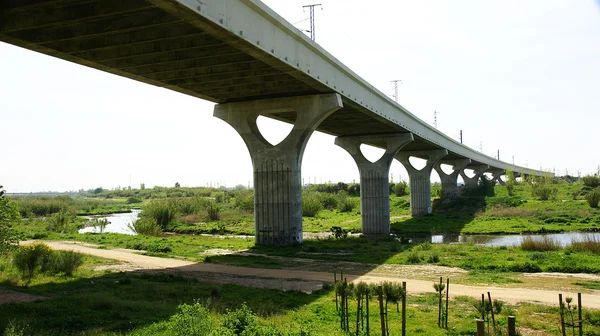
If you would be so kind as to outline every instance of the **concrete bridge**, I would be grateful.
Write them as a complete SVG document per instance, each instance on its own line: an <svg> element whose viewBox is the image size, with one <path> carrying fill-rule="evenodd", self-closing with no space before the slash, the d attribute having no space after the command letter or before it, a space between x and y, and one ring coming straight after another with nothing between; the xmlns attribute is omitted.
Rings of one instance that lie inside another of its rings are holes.
<svg viewBox="0 0 600 336"><path fill-rule="evenodd" d="M217 103L213 114L228 123L239 133L250 151L254 172L256 241L260 244L287 245L302 242L302 201L301 166L304 149L312 133L318 131L337 136L336 144L347 150L357 163L360 172L362 228L364 234L389 234L390 228L388 182L389 168L393 159L399 160L409 172L411 195L411 214L415 216L429 214L431 210L430 174L434 168L440 175L444 198L457 197L457 177L461 174L467 186L476 185L482 174L492 172L496 180L509 168L517 174L543 174L538 171L496 160L461 144L422 121L364 80L258 0L2 0L0 4L0 40L11 44L149 84L169 89ZM280 143L274 146L268 143L259 132L255 119L261 115L294 124L291 133ZM359 150L362 143L384 148L385 154L376 162L369 162ZM409 161L410 156L427 160L424 168L416 169ZM453 173L447 174L442 171L441 164L453 165ZM470 179L464 173L464 169L472 169L476 174Z"/></svg>

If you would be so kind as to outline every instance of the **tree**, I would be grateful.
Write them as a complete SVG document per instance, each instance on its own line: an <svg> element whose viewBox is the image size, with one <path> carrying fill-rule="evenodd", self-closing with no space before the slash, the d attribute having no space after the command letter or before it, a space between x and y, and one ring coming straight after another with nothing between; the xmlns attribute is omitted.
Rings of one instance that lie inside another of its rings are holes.
<svg viewBox="0 0 600 336"><path fill-rule="evenodd" d="M145 183L141 183L140 186L140 190L145 190Z"/></svg>
<svg viewBox="0 0 600 336"><path fill-rule="evenodd" d="M180 183L178 182L175 183L175 188L180 188Z"/></svg>
<svg viewBox="0 0 600 336"><path fill-rule="evenodd" d="M13 222L19 218L19 213L16 204L10 200L10 198L4 195L5 191L3 190L3 186L0 185L0 254L4 254L14 246L18 242L14 233L11 228Z"/></svg>
<svg viewBox="0 0 600 336"><path fill-rule="evenodd" d="M507 180L505 184L506 184L507 191L509 196L513 196L514 194L514 187L516 183L516 179L512 170L508 169L506 171Z"/></svg>

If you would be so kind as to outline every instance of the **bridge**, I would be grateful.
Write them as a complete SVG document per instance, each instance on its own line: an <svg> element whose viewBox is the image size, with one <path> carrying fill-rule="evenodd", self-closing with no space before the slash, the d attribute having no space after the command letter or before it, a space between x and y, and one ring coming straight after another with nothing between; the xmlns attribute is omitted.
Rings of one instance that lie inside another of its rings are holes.
<svg viewBox="0 0 600 336"><path fill-rule="evenodd" d="M468 187L476 185L484 173L491 173L497 182L508 168L518 175L540 175L544 172L503 162L461 144L424 122L368 83L264 4L257 0L3 0L0 4L0 41L149 84L169 89L216 103L213 115L228 123L239 133L250 151L254 173L256 242L260 244L285 245L302 243L302 206L301 164L305 147L312 133L318 131L336 136L335 143L348 151L357 163L360 174L362 232L368 235L390 234L388 174L392 160L398 159L408 171L411 191L411 215L417 216L431 213L430 176L433 168L440 174L443 198L457 198L457 179L460 174ZM255 119L262 115L293 124L292 132L278 145L270 145L259 132ZM385 154L376 162L367 161L360 150L361 143L385 149ZM410 157L425 159L425 167L417 169L409 161ZM452 165L452 174L446 174L442 169L442 164ZM475 175L469 179L464 169L472 169Z"/></svg>

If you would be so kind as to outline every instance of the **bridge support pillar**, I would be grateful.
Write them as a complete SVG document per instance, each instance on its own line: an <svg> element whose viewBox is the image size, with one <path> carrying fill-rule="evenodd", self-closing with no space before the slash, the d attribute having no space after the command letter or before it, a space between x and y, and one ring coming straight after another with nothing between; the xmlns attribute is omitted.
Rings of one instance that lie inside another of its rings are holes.
<svg viewBox="0 0 600 336"><path fill-rule="evenodd" d="M431 205L431 186L430 175L435 164L441 159L449 153L445 148L440 150L408 151L400 151L395 157L403 164L409 175L410 193L410 212L412 216L419 216L431 214L432 210ZM419 170L413 167L409 160L410 156L426 159L426 166Z"/></svg>
<svg viewBox="0 0 600 336"><path fill-rule="evenodd" d="M435 163L434 168L437 172L440 178L441 182L442 193L441 198L444 199L454 199L458 197L458 188L457 181L459 173L472 161L469 159L457 159L455 160L441 160ZM451 174L447 174L442 170L441 165L443 164L448 164L453 166L453 171Z"/></svg>
<svg viewBox="0 0 600 336"><path fill-rule="evenodd" d="M496 181L500 186L504 186L506 185L504 181L500 177L506 173L505 170L501 169L494 169L492 172L492 181Z"/></svg>
<svg viewBox="0 0 600 336"><path fill-rule="evenodd" d="M254 170L255 240L257 244L272 245L289 245L302 243L303 236L302 223L302 198L301 167L304 149L310 137L319 124L331 114L342 107L341 97L337 94L316 95L219 104L214 107L214 116L223 120L233 127L243 139L250 153ZM276 115L280 113L295 113L296 119L293 129L287 137L274 147L261 135L256 122L259 115Z"/></svg>
<svg viewBox="0 0 600 336"><path fill-rule="evenodd" d="M479 184L479 180L489 167L489 165L477 165L479 166L468 167L460 171L460 174L463 179L465 187L468 188L474 188L478 186ZM468 168L473 170L474 171L474 175L473 177L469 177L465 174L464 170Z"/></svg>
<svg viewBox="0 0 600 336"><path fill-rule="evenodd" d="M360 177L360 188L362 233L368 235L389 235L390 231L389 169L395 154L403 147L414 139L412 133L403 133L400 134L340 137L335 139L335 144L345 149L352 157L355 161L359 169ZM364 143L381 147L386 150L383 156L377 162L371 162L365 158L360 149L360 145Z"/></svg>

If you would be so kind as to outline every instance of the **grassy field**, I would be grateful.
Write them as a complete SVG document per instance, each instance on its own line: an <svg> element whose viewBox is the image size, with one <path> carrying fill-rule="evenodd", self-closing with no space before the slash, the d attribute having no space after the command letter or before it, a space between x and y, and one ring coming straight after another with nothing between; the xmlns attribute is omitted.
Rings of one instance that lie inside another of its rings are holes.
<svg viewBox="0 0 600 336"><path fill-rule="evenodd" d="M340 330L334 295L331 289L325 289L309 294L293 291L286 292L229 285L204 284L191 279L169 274L117 273L93 271L92 267L105 263L100 259L87 258L85 265L71 277L59 276L44 276L36 278L27 289L15 281L17 275L3 259L0 264L4 270L0 275L2 286L26 293L46 297L42 301L0 305L0 330L10 327L25 332L18 335L188 335L201 325L207 325L221 335L228 335L223 328L234 315L240 318L240 309L245 304L254 313L245 315L257 331L250 335L346 335ZM449 330L437 328L437 296L433 294L421 295L411 295L408 287L407 308L407 334L440 335L474 335L475 329L474 319L480 316L474 305L477 301L467 297L458 297L450 301ZM501 328L505 328L507 316L516 314L519 328L557 334L559 322L558 308L523 303L515 305L506 304L496 318ZM584 313L585 335L600 335L600 312L587 310ZM400 315L392 304L387 311L391 335L400 334ZM373 336L377 334L380 318L376 299L369 302L370 310L370 323ZM356 302L352 297L349 301L350 325L352 330L356 316Z"/></svg>

